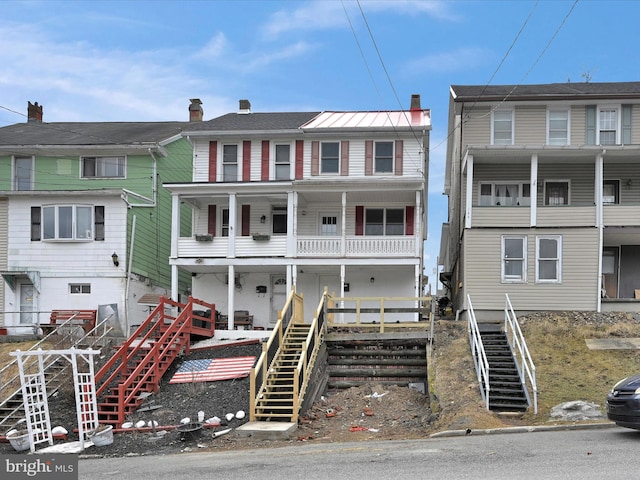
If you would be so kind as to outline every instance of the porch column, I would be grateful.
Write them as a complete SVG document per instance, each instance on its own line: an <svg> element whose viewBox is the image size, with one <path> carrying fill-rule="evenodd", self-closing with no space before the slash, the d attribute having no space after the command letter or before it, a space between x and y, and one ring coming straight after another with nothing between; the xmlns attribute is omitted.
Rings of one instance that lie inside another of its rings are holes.
<svg viewBox="0 0 640 480"><path fill-rule="evenodd" d="M297 235L297 192L287 192L287 238L286 257L292 258L295 255Z"/></svg>
<svg viewBox="0 0 640 480"><path fill-rule="evenodd" d="M180 199L177 194L173 194L172 197L171 242L170 249L170 262L175 261L178 257L179 253L178 248L178 243L180 231ZM175 301L179 301L179 288L178 269L177 265L173 264L171 266L171 298Z"/></svg>
<svg viewBox="0 0 640 480"><path fill-rule="evenodd" d="M232 193L233 194L229 194L229 225L228 248L228 252L227 254L228 258L235 258L235 252L237 229L237 201L236 194ZM231 284L231 281L228 283Z"/></svg>
<svg viewBox="0 0 640 480"><path fill-rule="evenodd" d="M340 252L342 257L346 257L346 212L347 192L343 190L341 198L341 240L340 245L341 243Z"/></svg>
<svg viewBox="0 0 640 480"><path fill-rule="evenodd" d="M228 265L228 297L227 301L228 309L227 307L228 315L228 329L233 331L234 327L235 298L235 265Z"/></svg>
<svg viewBox="0 0 640 480"><path fill-rule="evenodd" d="M595 168L594 203L596 206L596 227L601 228L604 226L603 215L603 154L599 153L595 159Z"/></svg>
<svg viewBox="0 0 640 480"><path fill-rule="evenodd" d="M530 226L534 228L537 224L537 188L538 166L538 155L534 153L531 157L530 180Z"/></svg>
<svg viewBox="0 0 640 480"><path fill-rule="evenodd" d="M421 215L420 200L421 195L419 191L415 191L415 196L414 221L414 236L415 254L417 258L422 258L422 248L421 241L423 237L421 233L423 231L423 227L420 222Z"/></svg>
<svg viewBox="0 0 640 480"><path fill-rule="evenodd" d="M472 202L473 180L473 155L467 155L466 166L466 186L465 209L465 229L471 228L472 224Z"/></svg>

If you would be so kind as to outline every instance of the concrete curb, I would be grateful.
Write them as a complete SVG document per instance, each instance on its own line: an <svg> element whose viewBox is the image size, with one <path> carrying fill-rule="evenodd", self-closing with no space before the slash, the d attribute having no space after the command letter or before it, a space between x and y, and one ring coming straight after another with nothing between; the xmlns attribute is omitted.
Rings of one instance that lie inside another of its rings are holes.
<svg viewBox="0 0 640 480"><path fill-rule="evenodd" d="M447 430L429 435L429 438L437 438L476 435L505 434L514 433L523 433L538 432L560 430L579 430L600 429L617 427L616 423L610 422L605 423L590 423L578 424L556 425L525 426L488 429Z"/></svg>

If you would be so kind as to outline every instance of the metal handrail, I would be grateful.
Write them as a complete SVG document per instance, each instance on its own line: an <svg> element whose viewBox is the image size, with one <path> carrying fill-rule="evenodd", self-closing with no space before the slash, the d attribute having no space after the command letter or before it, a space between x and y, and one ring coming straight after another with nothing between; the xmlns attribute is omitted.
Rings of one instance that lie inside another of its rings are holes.
<svg viewBox="0 0 640 480"><path fill-rule="evenodd" d="M505 294L505 307L504 311L505 317L505 333L511 349L514 354L514 358L529 406L532 404L532 399L527 386L527 378L531 384L531 388L533 395L534 414L538 413L537 393L536 368L531 356L517 318L509 298L508 294Z"/></svg>
<svg viewBox="0 0 640 480"><path fill-rule="evenodd" d="M468 331L472 354L482 397L485 402L486 408L489 411L489 396L490 392L489 371L489 363L485 352L478 325L469 295L467 295L468 311ZM484 384L484 390L482 387Z"/></svg>

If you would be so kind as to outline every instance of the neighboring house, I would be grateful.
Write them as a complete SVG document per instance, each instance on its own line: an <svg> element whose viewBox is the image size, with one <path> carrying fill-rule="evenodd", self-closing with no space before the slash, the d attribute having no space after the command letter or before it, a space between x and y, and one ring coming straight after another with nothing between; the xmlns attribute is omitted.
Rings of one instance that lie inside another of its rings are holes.
<svg viewBox="0 0 640 480"><path fill-rule="evenodd" d="M464 315L468 308L467 294L479 319L501 319L507 293L516 311L576 310L591 311L636 310L640 277L640 82L620 83L577 83L534 85L476 86L451 86L445 188L449 201L449 219L443 227L439 261L440 275L452 298L454 312Z"/></svg>
<svg viewBox="0 0 640 480"><path fill-rule="evenodd" d="M172 280L169 264L171 217L171 196L162 186L162 182L190 180L192 172L192 147L180 133L190 122L102 122L46 123L42 121L42 106L29 103L28 122L0 128L0 304L4 326L12 333L29 333L35 323L48 323L51 311L61 309L96 309L102 319L111 313L111 324L124 332L147 317L151 305L138 302L145 293L168 294ZM174 279L181 291L187 291L192 281L187 274ZM201 104L196 99L190 107L192 119L202 120ZM185 215L179 228L190 232L190 218Z"/></svg>
<svg viewBox="0 0 640 480"><path fill-rule="evenodd" d="M193 230L188 236L173 229L171 260L174 278L184 270L192 275L194 296L216 304L217 309L233 324L236 311L246 311L253 317L253 328L268 329L274 324L291 288L304 295L307 319L311 318L325 286L337 296L416 297L423 293L423 244L426 237L426 217L430 112L421 109L419 95L412 96L412 109L405 111L385 111L253 113L247 100L240 100L240 110L208 121L190 125L183 134L194 145L194 174L191 182L163 184L173 195L174 226L180 221L179 206L188 205L192 208ZM180 287L174 280L172 291L175 297Z"/></svg>

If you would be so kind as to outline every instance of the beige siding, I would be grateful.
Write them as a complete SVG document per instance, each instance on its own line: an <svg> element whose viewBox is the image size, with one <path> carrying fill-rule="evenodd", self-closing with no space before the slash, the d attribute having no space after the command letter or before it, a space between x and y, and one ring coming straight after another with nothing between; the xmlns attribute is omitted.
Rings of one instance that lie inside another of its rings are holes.
<svg viewBox="0 0 640 480"><path fill-rule="evenodd" d="M474 108L473 110L469 110L465 107L463 114L464 119L462 145L478 145L491 144L491 110L487 107Z"/></svg>
<svg viewBox="0 0 640 480"><path fill-rule="evenodd" d="M515 108L515 119L514 123L515 129L515 145L541 145L546 143L546 106L537 106L519 106Z"/></svg>
<svg viewBox="0 0 640 480"><path fill-rule="evenodd" d="M474 173L473 192L472 196L474 205L479 204L479 187L480 183L529 183L530 179L530 164L513 164L497 163L495 164L480 164L474 166Z"/></svg>
<svg viewBox="0 0 640 480"><path fill-rule="evenodd" d="M0 270L7 270L7 258L8 250L7 252L8 234L8 203L7 199L0 199ZM5 307L4 296L4 281L0 279L0 326L4 325L4 311Z"/></svg>
<svg viewBox="0 0 640 480"><path fill-rule="evenodd" d="M525 235L527 239L527 282L519 284L506 284L501 282L501 238L504 231L487 230L483 229L466 231L463 241L464 254L466 261L463 281L466 293L470 295L475 310L501 310L504 306L504 293L508 294L515 310L595 310L598 296L597 272L599 253L597 228L586 229L536 229L535 232L525 229L509 230L510 235ZM562 235L562 284L541 284L535 282L536 268L536 235Z"/></svg>
<svg viewBox="0 0 640 480"><path fill-rule="evenodd" d="M631 164L628 163L624 164L619 163L615 164L608 163L605 155L604 172L604 180L620 180L620 204L640 204L640 166L635 163ZM628 181L632 182L628 186Z"/></svg>
<svg viewBox="0 0 640 480"><path fill-rule="evenodd" d="M582 105L578 106L572 106L570 113L571 134L570 139L571 145L575 146L584 145L586 137L585 128L585 111L586 113L585 106Z"/></svg>
<svg viewBox="0 0 640 480"><path fill-rule="evenodd" d="M575 206L584 205L594 205L595 167L595 158L593 163L582 164L557 162L551 163L541 163L538 168L538 205L544 205L544 182L547 180L569 180L570 197L570 204Z"/></svg>

